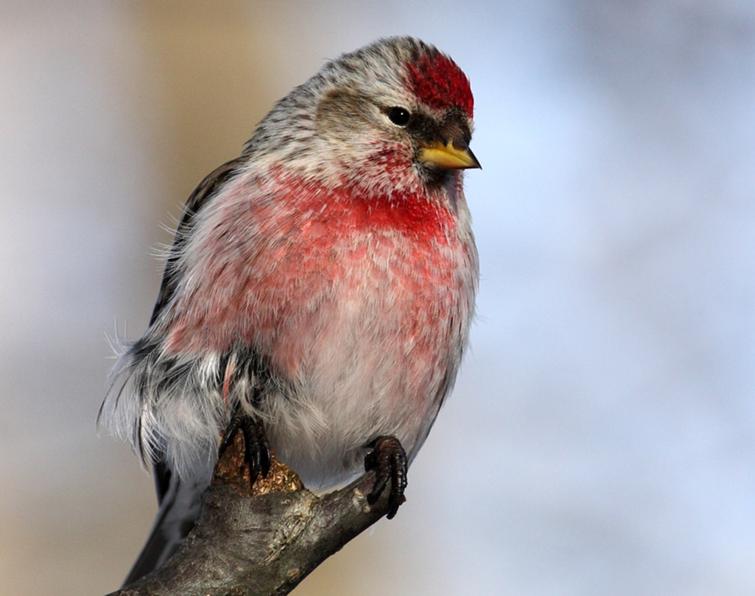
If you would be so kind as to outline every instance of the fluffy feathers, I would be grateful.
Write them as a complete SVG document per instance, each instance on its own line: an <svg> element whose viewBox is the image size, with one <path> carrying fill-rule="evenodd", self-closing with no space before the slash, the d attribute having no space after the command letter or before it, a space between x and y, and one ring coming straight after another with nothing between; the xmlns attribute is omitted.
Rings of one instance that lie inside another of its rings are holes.
<svg viewBox="0 0 755 596"><path fill-rule="evenodd" d="M428 139L427 123L413 131L397 129L385 116L385 107L401 105L430 124L454 119L456 130L471 130L472 98L466 78L450 59L412 37L382 40L327 64L318 74L283 98L260 124L241 157L208 177L191 199L178 230L153 318L144 336L125 351L115 370L121 382L104 403L103 418L108 426L135 446L146 462L162 461L180 477L209 476L215 461L219 438L236 403L263 420L269 441L280 458L299 472L308 486L325 489L345 481L360 470L366 444L377 435L396 435L412 458L417 453L457 373L472 315L477 279L477 257L462 189L462 173L430 171L417 161L417 139Z"/></svg>

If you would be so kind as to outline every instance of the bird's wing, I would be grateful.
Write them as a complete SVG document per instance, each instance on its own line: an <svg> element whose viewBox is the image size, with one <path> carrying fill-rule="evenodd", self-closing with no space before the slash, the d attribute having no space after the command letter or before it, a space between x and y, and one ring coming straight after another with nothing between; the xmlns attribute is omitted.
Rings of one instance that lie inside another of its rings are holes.
<svg viewBox="0 0 755 596"><path fill-rule="evenodd" d="M155 322L172 298L181 277L181 272L176 266L188 232L191 228L196 215L218 192L233 176L246 160L242 155L216 168L205 177L193 191L186 202L166 264L162 282L149 322L150 326ZM158 504L162 504L163 500L171 485L171 470L158 458L153 467Z"/></svg>
<svg viewBox="0 0 755 596"><path fill-rule="evenodd" d="M189 197L184 207L182 217L176 232L174 241L167 260L157 300L152 313L149 324L153 324L163 311L174 295L182 273L177 267L180 254L196 215L218 192L233 176L245 161L245 157L241 156L218 167L204 178ZM154 464L153 470L158 503L162 504L165 497L171 486L171 470L159 457Z"/></svg>

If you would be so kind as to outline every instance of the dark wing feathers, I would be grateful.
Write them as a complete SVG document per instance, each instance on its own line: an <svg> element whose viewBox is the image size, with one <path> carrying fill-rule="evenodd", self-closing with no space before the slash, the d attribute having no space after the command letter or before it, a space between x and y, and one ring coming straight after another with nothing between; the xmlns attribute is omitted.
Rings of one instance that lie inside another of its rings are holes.
<svg viewBox="0 0 755 596"><path fill-rule="evenodd" d="M179 257L195 216L235 174L246 159L242 156L226 163L217 168L203 179L187 200L183 212L167 262L157 300L150 319L150 326L154 323L163 311L174 295L182 273L177 267ZM158 457L153 469L155 481L158 503L162 503L171 484L171 471Z"/></svg>

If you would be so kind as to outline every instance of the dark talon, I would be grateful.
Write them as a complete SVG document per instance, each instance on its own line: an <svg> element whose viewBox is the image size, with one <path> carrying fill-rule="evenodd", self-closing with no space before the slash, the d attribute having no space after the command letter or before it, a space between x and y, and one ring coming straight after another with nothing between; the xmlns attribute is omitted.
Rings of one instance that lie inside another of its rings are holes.
<svg viewBox="0 0 755 596"><path fill-rule="evenodd" d="M234 438L240 427L240 423L241 417L238 413L238 406L234 412L224 434L219 450L218 458L222 457L225 452L233 443Z"/></svg>
<svg viewBox="0 0 755 596"><path fill-rule="evenodd" d="M404 495L407 484L407 471L408 463L406 454L399 440L392 436L380 436L369 445L372 449L367 455L364 462L366 471L374 470L376 474L376 480L372 491L367 497L368 503L373 504L380 498L389 480L391 484L389 498L388 519L393 519L399 507L406 499Z"/></svg>
<svg viewBox="0 0 755 596"><path fill-rule="evenodd" d="M258 477L266 477L270 471L271 459L269 446L264 431L262 422L253 417L247 415L242 412L240 407L237 407L232 416L219 449L219 457L221 457L234 440L235 436L240 430L244 439L244 459L249 469L250 475L250 483L252 486Z"/></svg>

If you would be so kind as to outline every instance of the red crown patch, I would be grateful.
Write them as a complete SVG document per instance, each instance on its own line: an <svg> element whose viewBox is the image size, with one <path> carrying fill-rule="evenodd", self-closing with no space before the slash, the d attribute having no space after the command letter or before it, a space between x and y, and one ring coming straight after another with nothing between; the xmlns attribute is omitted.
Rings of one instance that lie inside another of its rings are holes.
<svg viewBox="0 0 755 596"><path fill-rule="evenodd" d="M474 103L468 78L456 64L455 62L440 52L424 54L417 62L408 65L408 77L410 86L417 97L423 102L435 109L444 110L455 106L461 108L468 116L472 118Z"/></svg>

